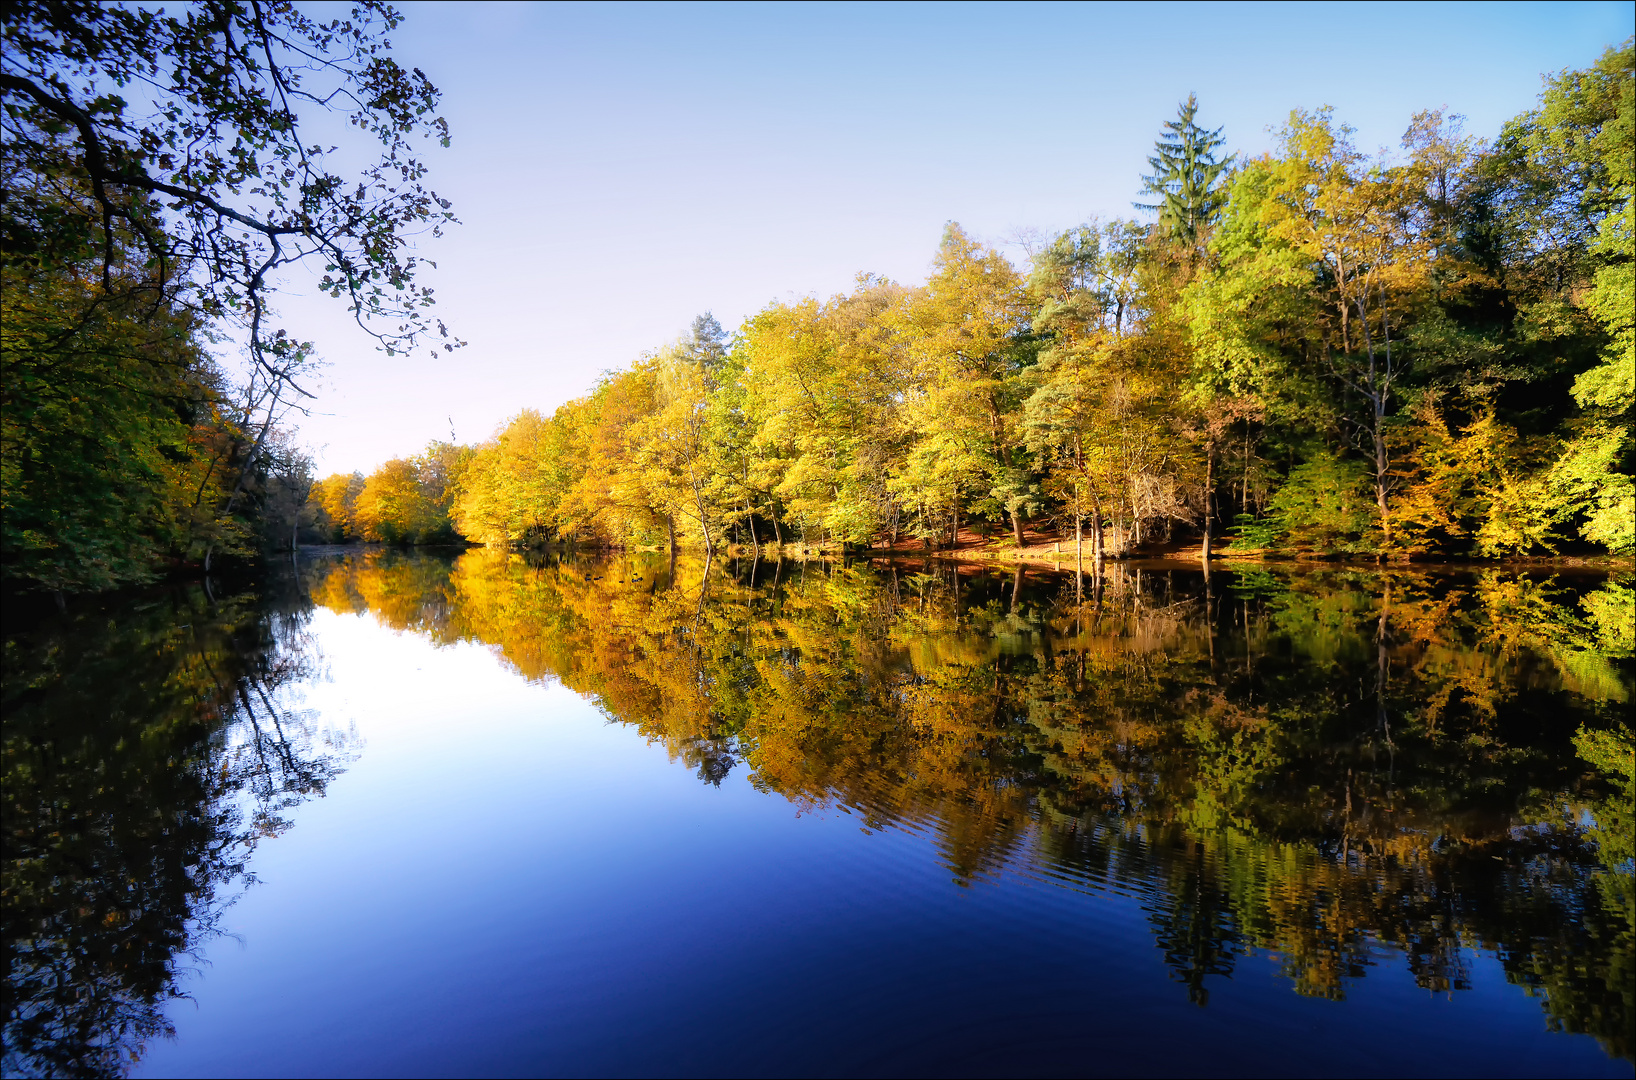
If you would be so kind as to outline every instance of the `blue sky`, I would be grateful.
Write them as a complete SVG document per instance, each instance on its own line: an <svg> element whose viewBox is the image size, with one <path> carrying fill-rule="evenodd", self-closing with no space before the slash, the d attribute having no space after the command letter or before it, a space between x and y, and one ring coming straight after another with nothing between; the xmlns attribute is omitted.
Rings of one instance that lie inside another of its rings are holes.
<svg viewBox="0 0 1636 1080"><path fill-rule="evenodd" d="M678 336L696 313L709 309L730 329L772 300L844 291L861 270L922 281L944 222L954 220L1022 262L1022 232L1060 230L1093 216L1128 215L1155 135L1190 91L1200 96L1202 123L1224 127L1230 150L1260 153L1292 108L1332 105L1368 149L1394 146L1414 111L1443 106L1468 118L1466 130L1487 138L1536 99L1542 72L1582 66L1633 31L1630 3L1485 4L605 5L406 3L404 25L390 36L401 61L422 68L443 91L453 147L430 152L434 184L464 222L422 251L437 262L438 313L469 346L448 359L384 357L333 303L292 277L280 306L293 330L316 343L327 364L314 414L299 425L323 472L369 468L437 437L482 438L523 406L548 410L587 391L598 375Z"/></svg>

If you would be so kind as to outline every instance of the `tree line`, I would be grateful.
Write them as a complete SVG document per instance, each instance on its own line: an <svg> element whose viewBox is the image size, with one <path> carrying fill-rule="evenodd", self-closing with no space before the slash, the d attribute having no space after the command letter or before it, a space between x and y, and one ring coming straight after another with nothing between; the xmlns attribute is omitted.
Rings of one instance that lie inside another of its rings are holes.
<svg viewBox="0 0 1636 1080"><path fill-rule="evenodd" d="M1293 113L1269 155L1229 156L1190 98L1160 137L1145 180L1147 220L1095 221L1037 242L1021 267L951 223L923 284L862 275L846 294L771 304L728 334L711 316L549 415L527 409L475 447L437 443L366 476L315 477L294 433L317 349L278 323L273 282L305 262L388 351L459 345L433 317L408 236L452 221L450 205L429 189L417 139L448 140L435 86L391 57L384 38L401 16L371 0L350 20L315 21L294 8L215 0L160 11L120 4L30 2L0 11L0 92L7 151L0 211L0 573L8 588L96 589L327 539L507 544L927 546L1071 537L1092 558L1170 539L1217 547L1378 557L1630 552L1636 544L1633 486L1632 43L1611 48L1592 66L1547 77L1538 105L1482 144L1440 112L1416 116L1396 153L1368 156L1329 110ZM301 133L303 121L328 109L380 144L380 158L345 176ZM245 374L232 378L219 357L237 348Z"/></svg>
<svg viewBox="0 0 1636 1080"><path fill-rule="evenodd" d="M488 441L462 449L440 444L369 476L332 477L315 487L313 516L329 535L384 539L457 535L486 544L736 545L951 546L973 529L1023 545L1030 529L1072 538L1094 557L1172 537L1233 548L1382 557L1629 553L1636 544L1633 492L1632 47L1627 40L1586 69L1548 76L1538 107L1510 121L1491 145L1462 133L1459 119L1434 110L1414 116L1396 152L1368 155L1330 109L1293 112L1270 154L1222 157L1223 133L1202 128L1191 97L1160 136L1144 184L1153 221L1094 221L1035 243L1023 268L950 223L923 285L862 274L844 295L771 303L729 335L707 313L678 341L643 357L549 415L525 408Z"/></svg>

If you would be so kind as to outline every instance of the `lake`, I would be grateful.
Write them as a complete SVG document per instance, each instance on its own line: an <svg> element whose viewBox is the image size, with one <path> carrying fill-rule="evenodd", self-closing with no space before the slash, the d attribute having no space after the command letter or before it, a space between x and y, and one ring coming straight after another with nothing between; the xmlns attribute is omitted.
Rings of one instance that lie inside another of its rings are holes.
<svg viewBox="0 0 1636 1080"><path fill-rule="evenodd" d="M309 554L259 583L211 581L7 612L4 682L6 1075L269 1076L344 1075L1335 1075L1631 1076L1636 961L1631 739L1632 579L1503 570L1417 572L1112 564L1099 576L950 564L559 557L473 552Z"/></svg>

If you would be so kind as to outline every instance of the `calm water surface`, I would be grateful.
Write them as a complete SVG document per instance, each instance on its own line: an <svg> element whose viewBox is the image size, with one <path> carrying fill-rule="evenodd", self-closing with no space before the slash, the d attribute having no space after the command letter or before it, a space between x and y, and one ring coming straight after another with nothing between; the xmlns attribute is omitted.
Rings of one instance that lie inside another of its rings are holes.
<svg viewBox="0 0 1636 1080"><path fill-rule="evenodd" d="M1636 966L1632 861L1632 581L1494 573L1443 575L1112 568L1100 579L921 566L541 560L477 551L454 558L373 554L315 557L260 587L189 587L7 616L4 680L5 1074L192 1076L406 1075L1631 1075Z"/></svg>

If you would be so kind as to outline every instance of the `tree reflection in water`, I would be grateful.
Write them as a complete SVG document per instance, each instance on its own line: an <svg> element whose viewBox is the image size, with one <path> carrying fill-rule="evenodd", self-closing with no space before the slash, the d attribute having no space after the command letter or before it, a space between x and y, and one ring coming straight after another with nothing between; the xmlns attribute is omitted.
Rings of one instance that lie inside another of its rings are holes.
<svg viewBox="0 0 1636 1080"><path fill-rule="evenodd" d="M1631 669L1633 594L1629 578L1570 583L1493 570L1464 575L1244 569L1207 579L1188 570L1115 566L1096 579L925 566L543 560L474 551L453 562L388 556L319 564L308 575L315 602L445 641L483 641L527 678L561 680L716 784L742 762L756 786L805 808L846 807L872 829L905 827L935 835L957 884L967 886L1014 872L1081 889L1117 889L1142 895L1162 957L1198 1005L1250 949L1274 952L1299 993L1340 999L1385 948L1401 951L1420 986L1441 992L1467 988L1470 950L1491 950L1514 983L1540 998L1552 1027L1596 1035L1610 1053L1630 1058L1636 971L1633 961Z"/></svg>
<svg viewBox="0 0 1636 1080"><path fill-rule="evenodd" d="M1250 569L1213 574L1118 565L1093 578L924 566L544 560L477 551L454 560L390 554L314 560L295 582L222 601L190 588L8 626L5 645L5 1073L118 1075L167 1024L164 1011L184 967L246 881L254 844L288 827L287 810L322 792L359 745L299 708L299 689L322 665L306 627L314 603L445 642L481 641L528 679L561 681L716 785L741 766L755 786L805 809L846 808L872 830L904 828L932 836L960 888L1020 875L1082 891L1116 890L1142 899L1161 960L1201 1007L1252 950L1274 954L1299 993L1338 999L1389 950L1403 955L1421 987L1450 992L1469 986L1472 950L1489 951L1558 1029L1594 1034L1612 1054L1630 1058L1636 977L1631 698L1633 592L1629 578L1568 583L1494 570L1465 576Z"/></svg>
<svg viewBox="0 0 1636 1080"><path fill-rule="evenodd" d="M152 1038L171 1033L164 1006L181 995L176 978L202 942L217 934L223 909L252 878L246 863L257 842L288 827L283 811L318 795L358 750L355 735L320 728L316 717L295 707L298 687L313 676L320 658L306 632L311 605L287 587L270 598L250 593L219 600L200 586L22 619L6 627L4 684L5 939L4 1074L107 1076L123 1074Z"/></svg>

